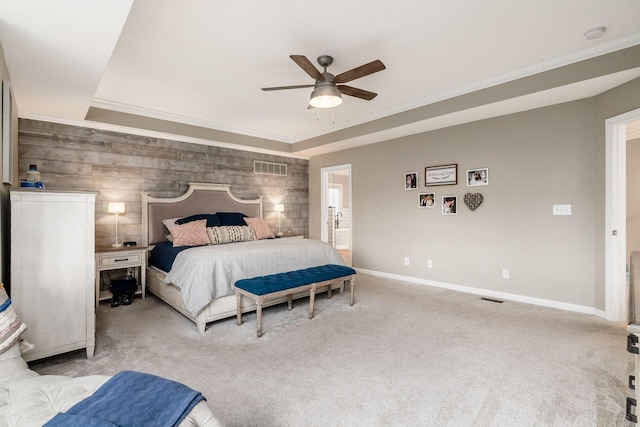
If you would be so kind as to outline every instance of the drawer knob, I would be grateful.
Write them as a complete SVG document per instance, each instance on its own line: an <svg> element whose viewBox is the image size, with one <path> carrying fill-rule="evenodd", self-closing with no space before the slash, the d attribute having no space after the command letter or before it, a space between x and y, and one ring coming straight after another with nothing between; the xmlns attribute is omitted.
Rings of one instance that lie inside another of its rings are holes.
<svg viewBox="0 0 640 427"><path fill-rule="evenodd" d="M124 258L120 259L115 259L115 262L124 262L130 260L127 258Z"/></svg>

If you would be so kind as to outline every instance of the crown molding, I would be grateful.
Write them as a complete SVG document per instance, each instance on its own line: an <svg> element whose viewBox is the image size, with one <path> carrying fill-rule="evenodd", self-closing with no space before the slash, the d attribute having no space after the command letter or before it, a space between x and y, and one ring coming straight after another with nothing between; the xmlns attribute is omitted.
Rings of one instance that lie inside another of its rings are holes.
<svg viewBox="0 0 640 427"><path fill-rule="evenodd" d="M98 98L94 98L91 103L92 107L109 110L217 130L248 136L272 140L289 144L293 144L369 122L452 98L468 94L495 86L555 69L638 45L640 44L640 31L636 31L623 37L588 48L570 52L554 58L464 85L407 103L354 119L335 124L328 129L321 129L291 137L232 126L222 123L193 118L171 113L139 107Z"/></svg>

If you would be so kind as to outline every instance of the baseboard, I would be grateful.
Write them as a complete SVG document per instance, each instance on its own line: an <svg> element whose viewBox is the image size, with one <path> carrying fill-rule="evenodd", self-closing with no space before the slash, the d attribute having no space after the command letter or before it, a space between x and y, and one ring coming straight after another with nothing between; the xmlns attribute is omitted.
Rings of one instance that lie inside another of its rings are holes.
<svg viewBox="0 0 640 427"><path fill-rule="evenodd" d="M419 284L479 295L492 298L512 301L575 312L586 314L591 314L605 319L605 311L596 308L538 298L531 297L515 294L482 289L459 285L400 275L353 267L357 270L356 271L364 274Z"/></svg>

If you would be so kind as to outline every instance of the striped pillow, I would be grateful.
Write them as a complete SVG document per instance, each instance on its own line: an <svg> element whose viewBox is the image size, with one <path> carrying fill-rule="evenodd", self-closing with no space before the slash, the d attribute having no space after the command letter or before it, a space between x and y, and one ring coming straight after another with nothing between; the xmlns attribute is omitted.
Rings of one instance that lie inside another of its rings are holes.
<svg viewBox="0 0 640 427"><path fill-rule="evenodd" d="M252 227L246 225L244 226L231 226L209 227L208 226L207 231L211 244L221 244L246 241L257 240L255 232Z"/></svg>
<svg viewBox="0 0 640 427"><path fill-rule="evenodd" d="M0 288L0 353L2 353L9 349L19 338L22 333L26 328L26 325L19 320L12 306L11 301L4 288Z"/></svg>

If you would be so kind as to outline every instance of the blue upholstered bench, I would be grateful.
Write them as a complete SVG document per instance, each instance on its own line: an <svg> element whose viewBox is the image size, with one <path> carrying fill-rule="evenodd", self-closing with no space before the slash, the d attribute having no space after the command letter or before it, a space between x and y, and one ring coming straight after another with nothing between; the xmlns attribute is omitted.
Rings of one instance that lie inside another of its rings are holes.
<svg viewBox="0 0 640 427"><path fill-rule="evenodd" d="M354 304L355 269L341 265L330 264L298 270L239 280L235 284L235 292L237 299L237 325L242 324L242 297L247 296L256 300L257 324L257 337L262 337L262 306L265 300L284 296L288 296L288 310L292 309L292 296L297 293L309 291L310 300L309 307L309 319L313 318L314 304L316 289L323 286L328 286L328 297L331 298L332 285L338 284L342 293L346 281L350 281L350 305Z"/></svg>

